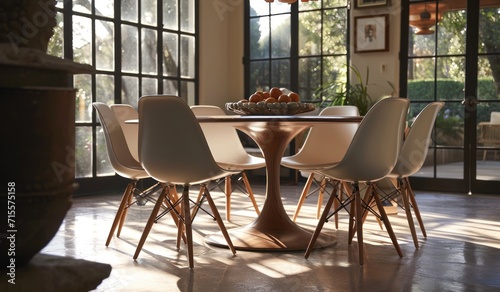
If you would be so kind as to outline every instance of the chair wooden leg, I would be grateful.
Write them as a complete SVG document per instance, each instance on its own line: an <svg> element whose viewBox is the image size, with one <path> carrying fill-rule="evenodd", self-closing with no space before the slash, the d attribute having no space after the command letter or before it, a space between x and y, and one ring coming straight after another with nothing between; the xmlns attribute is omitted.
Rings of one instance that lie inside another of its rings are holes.
<svg viewBox="0 0 500 292"><path fill-rule="evenodd" d="M354 188L355 210L355 215L356 227L358 246L359 263L361 266L364 264L363 237L363 229L362 231L363 225L361 221L362 221L361 203L361 198L359 190L359 185L355 182Z"/></svg>
<svg viewBox="0 0 500 292"><path fill-rule="evenodd" d="M110 230L105 246L108 246L112 238L117 226L122 218L122 214L127 205L127 203L129 200L129 196L133 195L132 194L132 190L136 187L137 181L131 181L127 186L123 194L121 201ZM123 220L125 219L124 217Z"/></svg>
<svg viewBox="0 0 500 292"><path fill-rule="evenodd" d="M132 202L132 199L134 191L136 184L134 184L134 188L133 186L129 193L126 207L122 210L122 214L120 220L117 231L117 237L120 237L122 228L124 224L129 209L128 206L130 206Z"/></svg>
<svg viewBox="0 0 500 292"><path fill-rule="evenodd" d="M422 233L424 237L428 237L427 236L424 224L419 210L418 205L415 198L414 193L411 187L408 176L404 178L405 188L407 189L407 193L413 208L416 217L420 227Z"/></svg>
<svg viewBox="0 0 500 292"><path fill-rule="evenodd" d="M316 241L319 236L322 229L326 221L328 214L335 199L335 196L332 195L328 200L323 211L316 228L312 236L305 253L306 260L309 256L311 252L314 247Z"/></svg>
<svg viewBox="0 0 500 292"><path fill-rule="evenodd" d="M351 200L350 207L350 211L348 233L348 244L351 246L354 235L354 222L355 218L356 206L355 202L352 202ZM355 194L356 189L354 186L352 190L351 196L354 196Z"/></svg>
<svg viewBox="0 0 500 292"><path fill-rule="evenodd" d="M293 216L292 219L295 223L297 217L310 189L311 186L313 181L314 181L314 173L310 173L310 174L303 189Z"/></svg>
<svg viewBox="0 0 500 292"><path fill-rule="evenodd" d="M258 206L252 189L247 176L245 172L243 172L241 173L243 180L244 184L251 201L257 214L260 215L260 211Z"/></svg>
<svg viewBox="0 0 500 292"><path fill-rule="evenodd" d="M375 201L379 210L380 215L383 222L395 248L397 252L400 257L404 257L398 243L387 215L384 209L381 201L378 195L378 193L374 192L376 193L373 193Z"/></svg>
<svg viewBox="0 0 500 292"><path fill-rule="evenodd" d="M229 221L230 221L231 202L232 187L231 176L227 176L225 179L225 186L226 204L226 220Z"/></svg>
<svg viewBox="0 0 500 292"><path fill-rule="evenodd" d="M135 253L133 257L134 261L138 256L140 252L141 251L146 239L147 238L152 227L155 221L159 211L163 203L164 198L167 194L168 188L167 186L164 186L160 195L158 198L156 203L153 209L145 227L143 233L136 249Z"/></svg>
<svg viewBox="0 0 500 292"><path fill-rule="evenodd" d="M187 242L187 251L189 266L191 270L194 266L193 244L192 227L192 222L190 213L189 190L189 185L184 185L183 189L182 200L183 211L182 212L184 219L185 231Z"/></svg>
<svg viewBox="0 0 500 292"><path fill-rule="evenodd" d="M402 198L408 223L410 229L414 244L415 248L418 249L419 247L418 239L417 237L413 219L408 196L409 195L404 182L402 179L399 179L399 189L401 197Z"/></svg>
<svg viewBox="0 0 500 292"><path fill-rule="evenodd" d="M237 253L233 245L228 233L217 209L215 203L214 203L209 191L205 186L204 190L207 201L212 211L213 215L216 220L221 231L233 255Z"/></svg>
<svg viewBox="0 0 500 292"><path fill-rule="evenodd" d="M323 204L324 193L326 189L326 178L323 178L321 181L319 190L318 195L317 207L317 211L316 218L319 219L321 214L321 208Z"/></svg>

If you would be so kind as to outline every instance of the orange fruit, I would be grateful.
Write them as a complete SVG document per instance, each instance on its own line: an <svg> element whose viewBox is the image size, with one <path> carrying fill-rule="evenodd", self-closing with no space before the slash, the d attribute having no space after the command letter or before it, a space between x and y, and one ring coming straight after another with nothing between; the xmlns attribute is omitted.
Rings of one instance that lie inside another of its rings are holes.
<svg viewBox="0 0 500 292"><path fill-rule="evenodd" d="M277 99L273 97L270 97L264 100L266 101L264 102L268 103L272 103L277 102Z"/></svg>
<svg viewBox="0 0 500 292"><path fill-rule="evenodd" d="M265 94L261 91L257 91L253 94L257 94L263 97L265 98L263 99L267 98L263 95Z"/></svg>
<svg viewBox="0 0 500 292"><path fill-rule="evenodd" d="M264 98L265 99L266 99L270 97L270 93L266 91L262 93Z"/></svg>
<svg viewBox="0 0 500 292"><path fill-rule="evenodd" d="M292 92L287 95L290 97L291 101L295 102L299 102L300 100L299 95L297 93L293 92Z"/></svg>
<svg viewBox="0 0 500 292"><path fill-rule="evenodd" d="M291 98L287 95L283 94L279 96L278 101L279 102L290 102L291 100Z"/></svg>
<svg viewBox="0 0 500 292"><path fill-rule="evenodd" d="M252 102L256 103L264 100L264 99L261 95L257 94L252 94L249 99L250 102Z"/></svg>
<svg viewBox="0 0 500 292"><path fill-rule="evenodd" d="M281 90L279 88L275 87L274 87L272 88L271 88L269 92L270 96L270 97L274 97L275 99L279 98L279 96L283 94Z"/></svg>

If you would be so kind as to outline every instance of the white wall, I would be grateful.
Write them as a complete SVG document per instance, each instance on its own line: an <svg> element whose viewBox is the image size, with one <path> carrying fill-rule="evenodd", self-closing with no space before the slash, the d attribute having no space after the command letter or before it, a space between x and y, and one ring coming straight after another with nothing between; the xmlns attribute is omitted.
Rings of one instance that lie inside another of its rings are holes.
<svg viewBox="0 0 500 292"><path fill-rule="evenodd" d="M389 51L385 52L376 52L354 53L354 49L352 49L351 59L352 65L354 65L359 69L363 76L364 81L366 77L366 69L369 68L369 84L368 91L371 97L376 100L385 95L391 95L393 90L388 82L392 83L396 89L395 95L398 95L399 73L399 66L400 28L400 0L391 0L392 4L387 7L375 8L354 9L351 15L351 28L354 29L354 17L374 15L389 14ZM354 44L354 33L351 33L351 44ZM382 71L384 66L385 72Z"/></svg>
<svg viewBox="0 0 500 292"><path fill-rule="evenodd" d="M200 104L211 104L223 107L226 102L236 101L243 98L244 87L243 80L243 66L242 62L243 54L243 45L244 39L243 26L244 0L204 0L199 2L200 8Z"/></svg>
<svg viewBox="0 0 500 292"><path fill-rule="evenodd" d="M244 0L205 0L199 1L200 5L200 104L212 104L224 107L225 102L236 101L244 97L243 63L242 65L244 37L243 17L244 13ZM364 79L367 66L370 71L369 92L373 99L377 99L382 96L392 94L392 89L387 81L397 87L399 80L399 62L398 58L399 50L400 20L400 0L392 0L391 6L374 9L354 9L351 15L352 25L355 16L385 14L389 14L390 42L388 52L352 53L351 59L353 64L362 72ZM381 65L385 65L385 73L381 73ZM265 1L263 0L251 0L255 1Z"/></svg>

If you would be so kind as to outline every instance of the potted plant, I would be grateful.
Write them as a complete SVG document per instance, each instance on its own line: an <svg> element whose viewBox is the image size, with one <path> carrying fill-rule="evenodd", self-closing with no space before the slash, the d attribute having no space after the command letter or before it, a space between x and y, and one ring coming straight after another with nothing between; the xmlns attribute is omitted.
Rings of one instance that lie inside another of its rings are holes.
<svg viewBox="0 0 500 292"><path fill-rule="evenodd" d="M350 65L348 67L356 78L356 83L345 82L336 80L332 82L326 83L316 89L313 95L313 101L319 102L319 106L322 107L338 105L352 105L357 106L361 115L365 115L368 110L372 105L373 102L371 97L368 92L369 78L369 68L366 69L366 78L364 81L360 72L356 66Z"/></svg>

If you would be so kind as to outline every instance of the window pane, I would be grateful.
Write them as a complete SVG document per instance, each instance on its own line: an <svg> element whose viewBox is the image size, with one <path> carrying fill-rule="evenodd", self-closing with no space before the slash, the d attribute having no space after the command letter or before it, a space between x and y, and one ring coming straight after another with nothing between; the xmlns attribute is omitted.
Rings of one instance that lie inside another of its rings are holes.
<svg viewBox="0 0 500 292"><path fill-rule="evenodd" d="M169 79L164 79L163 82L163 92L164 94L177 95L179 94L177 88L177 81Z"/></svg>
<svg viewBox="0 0 500 292"><path fill-rule="evenodd" d="M344 56L330 57L323 57L323 83L340 82L345 83L347 80L347 59L345 55Z"/></svg>
<svg viewBox="0 0 500 292"><path fill-rule="evenodd" d="M265 58L269 57L269 17L263 17L259 18L255 18L250 20L250 38L249 42L250 46L250 58L254 59L261 58Z"/></svg>
<svg viewBox="0 0 500 292"><path fill-rule="evenodd" d="M92 175L92 127L76 127L75 132L75 174L76 178L87 177L91 177Z"/></svg>
<svg viewBox="0 0 500 292"><path fill-rule="evenodd" d="M463 100L464 96L465 72L465 58L460 57L447 58L443 57L438 59L437 66L437 77L438 79L436 83L437 89L437 100Z"/></svg>
<svg viewBox="0 0 500 292"><path fill-rule="evenodd" d="M137 0L122 0L121 3L121 16L123 20L134 22L137 22L138 18L137 16L138 12L138 7Z"/></svg>
<svg viewBox="0 0 500 292"><path fill-rule="evenodd" d="M123 76L122 79L122 103L124 103L132 105L137 108L137 102L139 97L139 92L138 79L137 77L133 77Z"/></svg>
<svg viewBox="0 0 500 292"><path fill-rule="evenodd" d="M183 98L188 104L189 105L194 105L195 103L195 87L194 82L181 81L181 95Z"/></svg>
<svg viewBox="0 0 500 292"><path fill-rule="evenodd" d="M435 58L424 58L420 59L409 59L408 70L408 78L409 80L414 79L422 79L429 78L433 76L434 76L434 68L435 64L434 62Z"/></svg>
<svg viewBox="0 0 500 292"><path fill-rule="evenodd" d="M316 12L299 13L299 56L314 55L319 55L321 50L321 11L314 11Z"/></svg>
<svg viewBox="0 0 500 292"><path fill-rule="evenodd" d="M155 0L141 0L141 23L143 24L152 25L156 25L157 19L157 1Z"/></svg>
<svg viewBox="0 0 500 292"><path fill-rule="evenodd" d="M74 82L74 86L77 90L76 95L76 99L75 118L76 122L91 122L91 104L92 100L91 81L91 76L86 74L76 74L73 78Z"/></svg>
<svg viewBox="0 0 500 292"><path fill-rule="evenodd" d="M435 144L442 146L460 146L464 145L463 136L464 132L463 111L463 106L459 103L447 103L440 112L436 119L435 138Z"/></svg>
<svg viewBox="0 0 500 292"><path fill-rule="evenodd" d="M270 4L271 10L271 14L286 13L290 13L291 5L287 3L284 3L275 1L271 6Z"/></svg>
<svg viewBox="0 0 500 292"><path fill-rule="evenodd" d="M104 21L96 21L96 36L95 41L96 49L95 47L96 57L96 68L100 70L114 70L114 25L112 22Z"/></svg>
<svg viewBox="0 0 500 292"><path fill-rule="evenodd" d="M323 41L323 54L347 54L347 9L332 9L330 10L326 10L324 14L324 21L323 28L324 32Z"/></svg>
<svg viewBox="0 0 500 292"><path fill-rule="evenodd" d="M478 62L478 83L477 98L480 100L500 100L500 90L496 90L498 88L500 89L500 84L495 83L493 76L492 67L494 65L490 65L490 59L492 62L500 65L500 56L480 56Z"/></svg>
<svg viewBox="0 0 500 292"><path fill-rule="evenodd" d="M141 70L142 73L147 73L156 74L157 72L157 32L153 30L149 29L142 29L141 52L142 67Z"/></svg>
<svg viewBox="0 0 500 292"><path fill-rule="evenodd" d="M108 17L113 18L114 16L114 0L101 0L97 1L94 1L96 15L99 15Z"/></svg>
<svg viewBox="0 0 500 292"><path fill-rule="evenodd" d="M298 93L302 101L307 100L311 100L313 96L314 91L321 83L321 74L320 76L321 68L321 58L317 57L313 57L309 58L303 58L299 59L299 88Z"/></svg>
<svg viewBox="0 0 500 292"><path fill-rule="evenodd" d="M280 57L286 57L290 56L290 15L279 15L271 17L271 49L273 58Z"/></svg>
<svg viewBox="0 0 500 292"><path fill-rule="evenodd" d="M142 92L141 91L141 96L148 95L154 95L158 94L157 83L157 79L149 78L142 78L142 84L141 88Z"/></svg>
<svg viewBox="0 0 500 292"><path fill-rule="evenodd" d="M63 58L64 54L64 36L63 38L64 31L64 27L63 14L61 13L57 13L56 15L56 19L57 25L54 29L54 33L50 40L49 41L47 50L47 54L61 58Z"/></svg>
<svg viewBox="0 0 500 292"><path fill-rule="evenodd" d="M348 4L347 2L350 0L322 0L324 8L342 7L346 7Z"/></svg>
<svg viewBox="0 0 500 292"><path fill-rule="evenodd" d="M126 72L139 73L138 64L138 28L131 26L126 25L122 25L122 39L121 43L122 49L121 48L122 54L122 71Z"/></svg>
<svg viewBox="0 0 500 292"><path fill-rule="evenodd" d="M280 87L290 88L290 61L288 60L276 60L271 62L271 82L270 87L277 87L282 88Z"/></svg>
<svg viewBox="0 0 500 292"><path fill-rule="evenodd" d="M82 13L90 14L91 12L87 7L80 4L78 4L82 2L79 0L73 0L73 11L74 11ZM83 2L90 8L90 3L86 2L88 3Z"/></svg>
<svg viewBox="0 0 500 292"><path fill-rule="evenodd" d="M498 29L500 22L500 2L497 2L496 7L481 8L479 18L480 23L479 44L479 53L500 53L499 36L500 32ZM496 57L492 57L496 60L497 67L500 62L500 57ZM482 0L482 4L488 2L483 0Z"/></svg>
<svg viewBox="0 0 500 292"><path fill-rule="evenodd" d="M195 48L195 38L190 36L181 36L181 52L180 50L181 58L181 64L180 68L182 77L194 78L195 74L195 68L193 60L194 60Z"/></svg>
<svg viewBox="0 0 500 292"><path fill-rule="evenodd" d="M164 4L163 5L163 19L164 29L171 29L176 30L178 27L178 13L177 0L163 0Z"/></svg>
<svg viewBox="0 0 500 292"><path fill-rule="evenodd" d="M463 179L464 168L463 157L464 157L463 150L449 149L438 149L436 155L437 153L436 178L444 178Z"/></svg>
<svg viewBox="0 0 500 292"><path fill-rule="evenodd" d="M448 11L444 14L442 19L439 23L437 33L438 31L438 54L442 55L451 54L465 54L466 44L466 22L467 20L465 11L461 10L459 11Z"/></svg>
<svg viewBox="0 0 500 292"><path fill-rule="evenodd" d="M250 7L250 16L268 15L270 11L270 4L264 1L249 1Z"/></svg>
<svg viewBox="0 0 500 292"><path fill-rule="evenodd" d="M326 5L328 0L323 0L323 1L314 1L304 2L298 1L299 5L299 11L304 11L316 9L320 9L321 7L322 2L323 2L323 5Z"/></svg>
<svg viewBox="0 0 500 292"><path fill-rule="evenodd" d="M195 9L194 0L182 0L184 1L180 1L181 7L181 30L187 32L194 32L195 14Z"/></svg>
<svg viewBox="0 0 500 292"><path fill-rule="evenodd" d="M178 76L177 67L178 69L178 35L173 33L163 33L163 76Z"/></svg>
<svg viewBox="0 0 500 292"><path fill-rule="evenodd" d="M114 102L114 76L110 75L105 75L97 74L96 77L96 101L102 102L108 104L113 104Z"/></svg>
<svg viewBox="0 0 500 292"><path fill-rule="evenodd" d="M257 61L253 62L250 62L250 92L253 93L257 91L269 91L270 87L268 83L270 73L269 72L269 62L265 61Z"/></svg>
<svg viewBox="0 0 500 292"><path fill-rule="evenodd" d="M417 35L413 32L410 32L409 37L410 38L409 43L409 56L433 56L435 51L435 37L432 35Z"/></svg>
<svg viewBox="0 0 500 292"><path fill-rule="evenodd" d="M90 19L85 17L73 16L73 47L74 61L80 63L88 64L93 65L92 60L92 35L90 27L93 27Z"/></svg>

